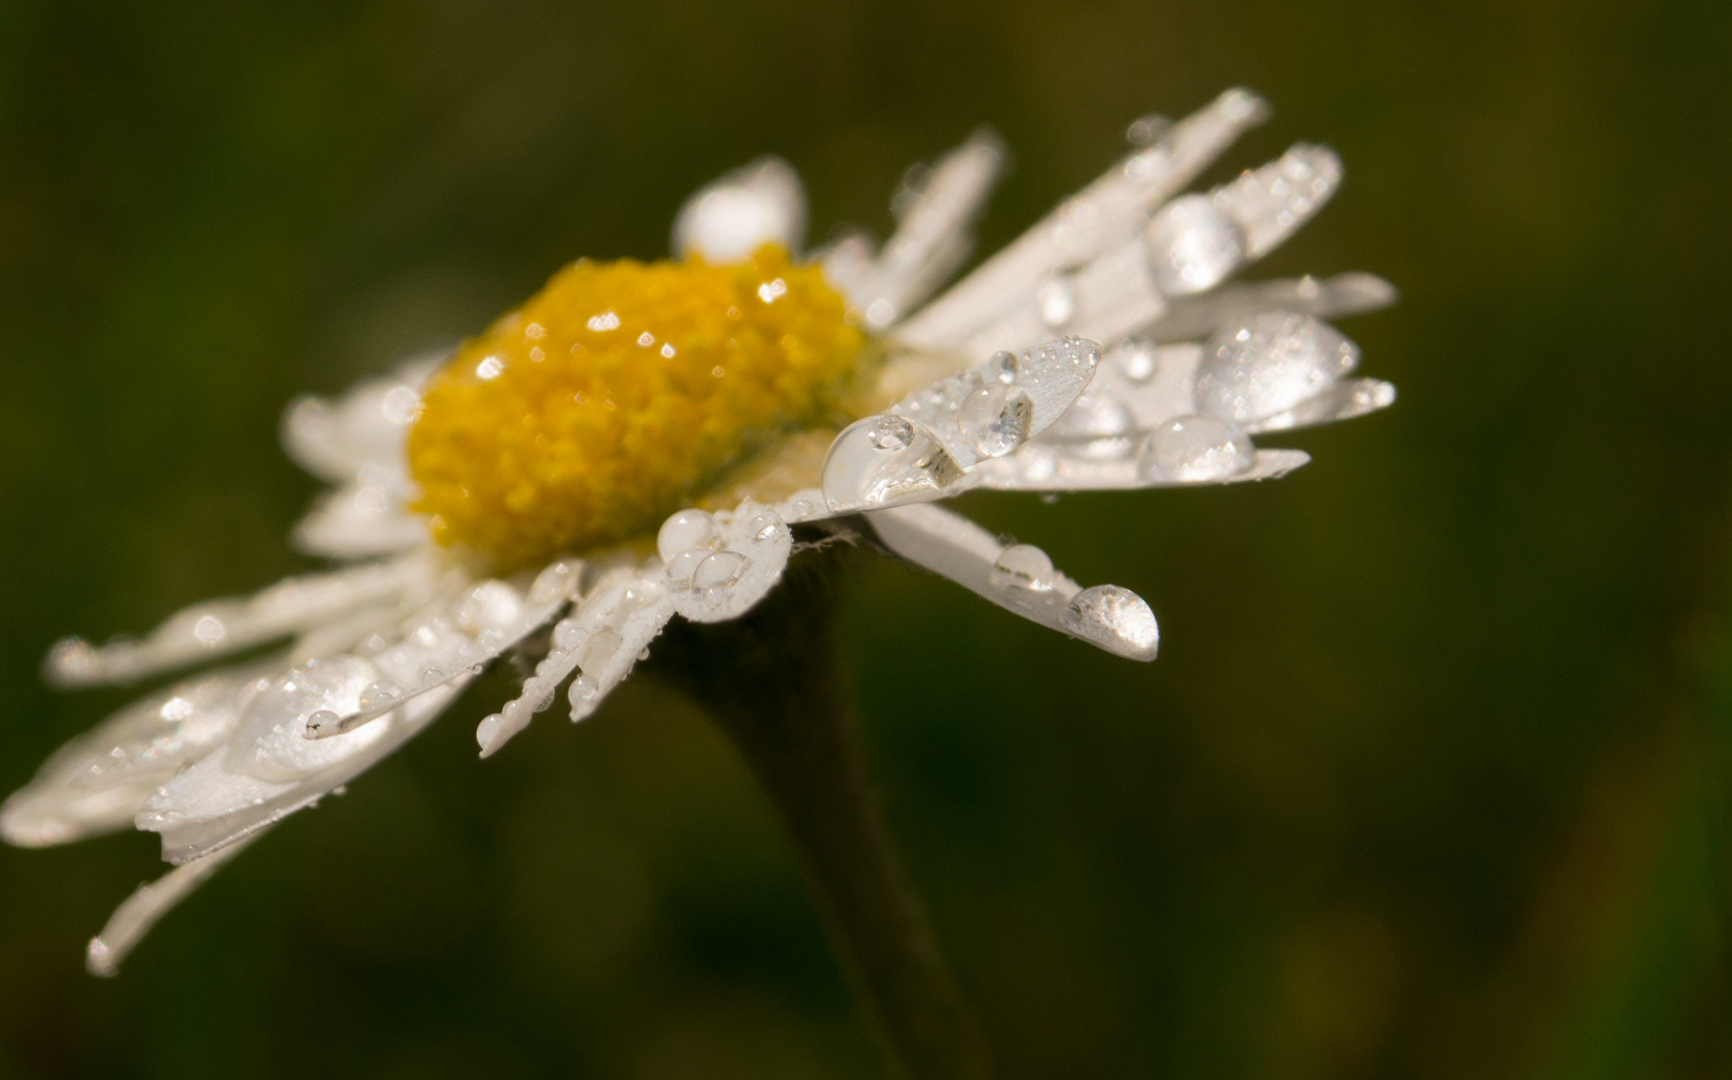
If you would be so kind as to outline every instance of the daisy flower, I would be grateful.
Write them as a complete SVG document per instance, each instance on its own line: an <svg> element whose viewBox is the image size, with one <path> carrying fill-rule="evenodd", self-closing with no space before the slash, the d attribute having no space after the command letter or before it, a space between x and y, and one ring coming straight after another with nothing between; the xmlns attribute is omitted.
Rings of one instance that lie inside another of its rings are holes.
<svg viewBox="0 0 1732 1080"><path fill-rule="evenodd" d="M124 683L246 651L252 658L187 679L130 706L57 752L0 810L0 834L17 846L53 845L129 826L159 833L171 872L126 899L88 950L89 969L107 975L165 911L272 826L344 785L426 727L492 659L519 647L543 652L519 694L476 730L482 758L497 752L565 689L573 721L590 716L675 616L705 624L738 618L775 587L801 537L845 533L936 572L1014 613L1134 661L1156 656L1158 624L1144 600L1118 585L1079 586L1033 545L1005 543L938 503L975 487L1040 492L1192 486L1274 478L1307 462L1301 451L1257 448L1256 436L1363 414L1393 401L1391 385L1352 376L1359 350L1321 319L1387 305L1394 290L1370 275L1226 284L1316 214L1340 183L1334 152L1308 143L1205 193L1180 192L1267 108L1236 88L1177 124L1150 117L1132 126L1133 152L934 300L930 298L970 254L970 228L1004 162L999 140L985 131L908 177L892 204L898 226L882 247L853 232L801 257L806 204L792 168L769 158L723 177L688 200L673 226L674 261L574 262L539 293L446 356L417 359L332 401L304 397L289 408L282 429L288 453L333 488L295 529L296 543L340 566L181 611L140 640L57 643L45 668L60 687Z"/></svg>

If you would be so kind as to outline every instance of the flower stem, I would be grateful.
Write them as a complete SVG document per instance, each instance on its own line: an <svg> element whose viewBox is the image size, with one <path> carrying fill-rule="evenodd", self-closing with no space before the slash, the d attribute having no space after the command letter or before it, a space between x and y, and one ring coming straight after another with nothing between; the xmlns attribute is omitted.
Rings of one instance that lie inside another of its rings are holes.
<svg viewBox="0 0 1732 1080"><path fill-rule="evenodd" d="M832 630L839 562L849 554L834 548L796 560L783 583L746 618L718 626L682 625L665 636L657 650L658 668L701 701L738 749L774 805L801 858L841 965L900 1073L916 1080L980 1080L991 1074L987 1050L950 977L918 899L891 845L867 778L848 700L842 689Z"/></svg>

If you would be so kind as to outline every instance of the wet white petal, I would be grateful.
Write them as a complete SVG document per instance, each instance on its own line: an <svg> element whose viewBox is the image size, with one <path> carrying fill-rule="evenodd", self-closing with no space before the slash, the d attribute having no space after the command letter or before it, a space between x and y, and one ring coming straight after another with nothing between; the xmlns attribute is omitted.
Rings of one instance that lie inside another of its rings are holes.
<svg viewBox="0 0 1732 1080"><path fill-rule="evenodd" d="M73 686L129 681L154 672L218 657L325 622L357 608L404 594L436 572L425 557L412 555L399 559L285 580L250 597L212 600L181 610L140 641L120 640L98 647L75 637L57 643L46 661L46 675L56 685Z"/></svg>
<svg viewBox="0 0 1732 1080"><path fill-rule="evenodd" d="M99 934L88 943L86 954L87 971L99 977L111 977L118 974L120 965L160 918L247 847L261 832L174 868L158 880L142 885L115 910Z"/></svg>
<svg viewBox="0 0 1732 1080"><path fill-rule="evenodd" d="M311 396L301 397L290 405L282 421L282 439L287 452L297 463L319 478L338 483L349 481L367 469L399 481L407 475L404 452L408 429L420 412L419 392L426 380L451 353L446 348L404 362L392 375L359 383L334 402Z"/></svg>
<svg viewBox="0 0 1732 1080"><path fill-rule="evenodd" d="M1195 376L1194 391L1197 410L1249 427L1286 412L1331 389L1357 366L1360 353L1356 345L1328 325L1308 316L1285 312L1267 312L1224 326L1207 344Z"/></svg>
<svg viewBox="0 0 1732 1080"><path fill-rule="evenodd" d="M699 622L717 622L733 619L751 609L779 582L793 548L792 530L773 508L748 500L736 509L715 515L716 535L702 546L684 550L702 557L693 559L689 576L672 572L672 562L663 577L674 607L683 618Z"/></svg>
<svg viewBox="0 0 1732 1080"><path fill-rule="evenodd" d="M1045 491L1122 490L1242 482L1277 478L1309 462L1309 455L1297 450L1257 450L1249 468L1235 474L1188 481L1142 470L1135 455L1111 459L1072 455L1045 443L1029 443L1013 455L981 463L972 470L980 475L980 486L1000 490Z"/></svg>
<svg viewBox="0 0 1732 1080"><path fill-rule="evenodd" d="M694 194L680 210L673 229L672 246L675 255L699 254L712 263L734 262L748 258L764 243L776 243L793 252L798 252L806 231L806 201L797 173L784 161L768 156L725 175Z"/></svg>
<svg viewBox="0 0 1732 1080"><path fill-rule="evenodd" d="M135 815L160 784L225 741L270 667L250 665L190 679L126 707L93 729L66 744L44 764L30 784L9 797L0 809L0 835L11 844L32 847L63 843L130 826Z"/></svg>
<svg viewBox="0 0 1732 1080"><path fill-rule="evenodd" d="M958 514L938 506L916 505L875 511L865 516L886 545L893 551L1030 620L1064 632L1116 654L1138 660L1153 660L1159 645L1153 612L1134 593L1116 586L1097 586L1086 590L1056 569L1042 551L1029 545L1003 545L986 530Z"/></svg>
<svg viewBox="0 0 1732 1080"><path fill-rule="evenodd" d="M390 554L422 546L428 539L426 519L405 509L407 492L402 486L382 482L375 476L363 476L319 496L310 511L296 524L290 540L300 551L333 559L350 560Z"/></svg>
<svg viewBox="0 0 1732 1080"><path fill-rule="evenodd" d="M1143 332L1157 342L1174 342L1208 336L1226 324L1266 311L1283 310L1324 318L1345 316L1376 310L1393 304L1398 297L1393 286L1372 274L1345 273L1326 278L1308 276L1292 279L1229 284L1201 295L1172 300L1163 315Z"/></svg>
<svg viewBox="0 0 1732 1080"><path fill-rule="evenodd" d="M983 327L1029 307L1043 282L1069 267L1080 266L1134 238L1152 209L1184 186L1243 131L1263 119L1268 112L1260 99L1241 88L1227 91L1206 108L1179 122L1157 144L1131 155L994 256L896 330L897 339L920 348L939 349L960 347Z"/></svg>

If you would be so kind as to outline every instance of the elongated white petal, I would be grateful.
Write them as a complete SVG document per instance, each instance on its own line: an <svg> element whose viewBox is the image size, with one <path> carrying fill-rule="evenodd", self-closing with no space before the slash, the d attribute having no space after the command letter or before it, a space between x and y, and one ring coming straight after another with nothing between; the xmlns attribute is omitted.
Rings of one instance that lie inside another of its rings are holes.
<svg viewBox="0 0 1732 1080"><path fill-rule="evenodd" d="M388 482L370 472L318 497L312 509L296 525L290 539L298 549L309 554L340 560L352 560L387 555L425 545L428 541L427 520L404 509L408 491L400 484Z"/></svg>
<svg viewBox="0 0 1732 1080"><path fill-rule="evenodd" d="M0 809L0 836L13 845L33 847L63 843L130 826L136 814L161 783L226 740L244 708L274 665L252 664L190 679L124 708L88 732L67 743L46 762L27 786L12 795Z"/></svg>
<svg viewBox="0 0 1732 1080"><path fill-rule="evenodd" d="M164 859L179 866L256 833L353 779L417 734L453 700L471 676L467 673L433 691L414 698L378 721L331 740L306 740L305 722L315 711L352 707L371 674L349 657L346 663L318 662L331 670L313 672L309 688L281 678L254 698L229 741L165 783L142 808L135 822L139 829L161 833Z"/></svg>
<svg viewBox="0 0 1732 1080"><path fill-rule="evenodd" d="M583 566L579 560L557 561L541 571L526 595L507 582L491 580L468 584L454 593L442 606L426 609L391 636L380 635L362 654L382 672L378 685L362 695L350 711L327 710L310 717L306 725L308 739L328 739L354 730L394 710L400 703L450 683L467 672L475 671L543 626L562 610L574 594Z"/></svg>
<svg viewBox="0 0 1732 1080"><path fill-rule="evenodd" d="M451 352L442 348L407 361L389 376L361 381L334 402L313 396L300 397L287 408L282 423L282 440L289 456L314 476L336 483L347 482L368 469L397 480L407 476L404 453L408 429L420 411L420 388Z"/></svg>
<svg viewBox="0 0 1732 1080"><path fill-rule="evenodd" d="M897 338L913 347L936 350L960 347L986 325L1031 305L1042 283L1064 270L1087 263L1135 236L1153 208L1179 191L1242 132L1268 115L1264 102L1246 90L1228 90L1206 108L1179 122L1157 143L1126 158L894 331Z"/></svg>
<svg viewBox="0 0 1732 1080"><path fill-rule="evenodd" d="M1374 311L1393 304L1397 298L1396 288L1375 275L1353 272L1327 278L1305 277L1257 282L1230 283L1207 293L1171 300L1165 314L1141 332L1156 342L1178 342L1207 336L1228 323L1266 311L1284 310L1326 319Z"/></svg>
<svg viewBox="0 0 1732 1080"><path fill-rule="evenodd" d="M970 228L1002 170L1005 154L1002 142L995 133L982 129L928 170L919 170L897 198L898 228L868 267L851 274L844 260L851 252L842 248L843 260L832 252L825 265L837 264L832 277L847 290L849 299L871 328L882 331L909 313L966 259L972 246Z"/></svg>
<svg viewBox="0 0 1732 1080"><path fill-rule="evenodd" d="M666 588L635 564L625 563L601 570L599 579L588 588L572 613L554 625L550 652L542 659L517 696L499 712L484 719L476 730L482 758L489 757L529 724L534 715L551 705L559 685L582 665L587 675L595 668L593 708L629 669L637 654L672 617L673 607ZM625 654L623 670L617 664L629 638L638 643ZM612 674L612 681L602 688L601 677L605 673Z"/></svg>
<svg viewBox="0 0 1732 1080"><path fill-rule="evenodd" d="M215 658L316 625L366 605L400 596L439 572L425 556L413 555L332 572L288 578L248 598L225 598L194 605L174 615L140 641L117 640L99 647L78 638L64 639L51 650L44 669L51 682L68 687L129 681L152 673Z"/></svg>
<svg viewBox="0 0 1732 1080"><path fill-rule="evenodd" d="M1148 605L1130 591L1114 585L1085 589L1056 569L1045 553L1030 545L1003 545L986 530L952 511L933 505L913 505L871 512L865 516L883 541L893 551L1030 620L1065 633L1120 656L1143 661L1153 660L1158 650L1158 625Z"/></svg>
<svg viewBox="0 0 1732 1080"><path fill-rule="evenodd" d="M767 156L722 177L695 193L680 210L673 227L672 248L677 257L696 253L713 263L734 262L748 258L763 244L776 243L797 253L806 233L806 199L797 172L783 160Z"/></svg>
<svg viewBox="0 0 1732 1080"><path fill-rule="evenodd" d="M1274 479L1308 463L1310 455L1298 450L1257 450L1248 468L1235 473L1193 480L1179 479L1150 470L1136 454L1109 460L1069 454L1049 444L1034 442L1010 457L983 463L975 470L981 474L980 486L991 489L1048 492L1186 487Z"/></svg>
<svg viewBox="0 0 1732 1080"><path fill-rule="evenodd" d="M156 923L170 910L247 847L261 832L174 868L158 880L141 885L111 916L100 933L87 944L86 969L98 977L111 977L117 974L123 961Z"/></svg>

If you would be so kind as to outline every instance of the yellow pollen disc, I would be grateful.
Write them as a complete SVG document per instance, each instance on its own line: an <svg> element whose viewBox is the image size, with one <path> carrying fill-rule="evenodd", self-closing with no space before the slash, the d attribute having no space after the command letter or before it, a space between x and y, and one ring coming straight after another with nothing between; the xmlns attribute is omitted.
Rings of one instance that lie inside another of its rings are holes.
<svg viewBox="0 0 1732 1080"><path fill-rule="evenodd" d="M651 263L578 261L557 273L541 292L463 346L430 383L408 441L409 464L423 495L414 508L430 516L435 539L486 554L503 570L652 533L669 513L693 501L720 472L779 435L838 420L866 340L818 269L793 265L786 251L769 244L745 262L714 267L697 260Z"/></svg>

